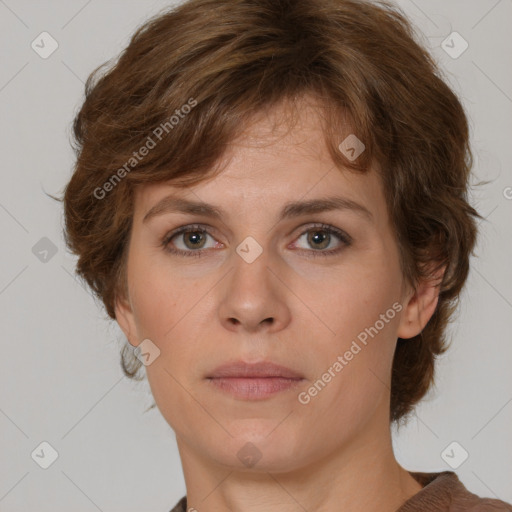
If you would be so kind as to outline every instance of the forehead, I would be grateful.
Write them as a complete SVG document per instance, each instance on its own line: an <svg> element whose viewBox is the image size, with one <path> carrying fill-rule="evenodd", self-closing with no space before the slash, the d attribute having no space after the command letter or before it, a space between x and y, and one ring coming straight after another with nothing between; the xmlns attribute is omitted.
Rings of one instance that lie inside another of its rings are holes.
<svg viewBox="0 0 512 512"><path fill-rule="evenodd" d="M217 204L224 210L235 209L237 214L253 209L270 211L280 208L283 203L341 194L348 199L362 204L377 217L384 215L386 207L380 179L374 168L362 174L348 169L341 169L334 164L326 145L321 121L322 107L312 102L303 102L301 110L291 109L286 103L272 110L259 113L230 144L219 164L220 172L188 188L172 186L172 181L141 185L136 190L136 217L142 218L155 204L169 195ZM352 132L348 124L344 133L340 134L340 142Z"/></svg>

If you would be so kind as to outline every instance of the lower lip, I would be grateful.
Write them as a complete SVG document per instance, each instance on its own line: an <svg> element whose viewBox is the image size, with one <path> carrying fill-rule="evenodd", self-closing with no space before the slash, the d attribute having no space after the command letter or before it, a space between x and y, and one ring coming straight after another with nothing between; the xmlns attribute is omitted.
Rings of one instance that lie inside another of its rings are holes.
<svg viewBox="0 0 512 512"><path fill-rule="evenodd" d="M294 388L304 380L302 379L292 379L280 377L250 378L232 377L227 378L209 378L208 380L218 389L240 399L253 400L265 399L278 393Z"/></svg>

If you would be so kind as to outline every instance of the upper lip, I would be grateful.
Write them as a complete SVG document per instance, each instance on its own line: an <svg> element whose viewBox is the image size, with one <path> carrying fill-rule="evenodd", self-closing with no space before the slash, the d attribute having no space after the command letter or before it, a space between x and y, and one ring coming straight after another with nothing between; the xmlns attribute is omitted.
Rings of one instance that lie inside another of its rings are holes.
<svg viewBox="0 0 512 512"><path fill-rule="evenodd" d="M270 362L248 363L241 361L236 361L221 365L214 370L207 378L226 378L230 377L253 378L261 377L259 378L277 377L293 379L301 379L304 377L297 372L289 368Z"/></svg>

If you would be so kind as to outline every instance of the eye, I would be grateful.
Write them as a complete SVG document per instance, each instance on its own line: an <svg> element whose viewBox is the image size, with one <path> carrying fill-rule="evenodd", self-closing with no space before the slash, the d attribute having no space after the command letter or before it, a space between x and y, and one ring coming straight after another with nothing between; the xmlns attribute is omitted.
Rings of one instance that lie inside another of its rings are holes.
<svg viewBox="0 0 512 512"><path fill-rule="evenodd" d="M191 256L200 257L209 249L223 247L222 243L216 241L206 228L201 225L188 225L181 227L165 236L161 243L165 251L181 256ZM313 257L320 256L327 256L337 254L345 247L351 245L352 239L348 234L332 226L323 224L317 224L302 232L298 239L299 241L305 237L306 243L314 249L307 249L300 248L300 250ZM337 247L326 250L337 238L339 243ZM213 242L207 245L208 237L212 238Z"/></svg>
<svg viewBox="0 0 512 512"><path fill-rule="evenodd" d="M309 228L299 236L298 240L305 239L305 241L309 247L313 247L313 250L304 249L314 257L317 256L327 256L339 253L343 248L344 246L348 246L353 242L350 236L344 232L332 226L323 224L319 224ZM325 251L330 246L332 247L333 240L338 239L338 246Z"/></svg>
<svg viewBox="0 0 512 512"><path fill-rule="evenodd" d="M199 225L195 226L188 225L190 226L184 226L166 236L162 241L163 248L170 253L188 256L202 256L203 249L216 248L216 242L209 246L207 244L207 237L213 238L205 228ZM177 242L172 242L174 238Z"/></svg>

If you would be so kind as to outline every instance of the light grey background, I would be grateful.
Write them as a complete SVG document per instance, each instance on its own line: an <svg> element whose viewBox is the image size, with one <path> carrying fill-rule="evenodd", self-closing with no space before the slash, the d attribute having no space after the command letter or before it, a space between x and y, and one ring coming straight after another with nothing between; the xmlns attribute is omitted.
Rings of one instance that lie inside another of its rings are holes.
<svg viewBox="0 0 512 512"><path fill-rule="evenodd" d="M59 194L70 175L74 158L69 142L72 118L82 99L84 80L93 69L123 49L136 26L171 2L165 1L62 0L56 1L0 0L0 34L2 61L0 68L0 126L1 154L0 225L2 240L0 279L1 350L0 375L0 508L1 512L120 511L168 511L186 491L173 432L156 409L143 414L152 401L147 383L136 384L123 377L118 361L123 334L73 276L75 259L64 250L61 207L43 193ZM454 340L451 351L439 361L437 385L406 428L393 436L398 459L408 470L439 471L452 469L440 455L455 440L470 456L455 470L464 484L475 493L512 502L512 381L511 376L512 262L512 133L511 0L399 1L417 27L469 112L475 158L475 180L492 179L492 183L475 191L472 202L486 218L459 314L451 329ZM47 469L42 469L30 455L45 440L58 451L58 459ZM30 46L43 30L49 32L60 47L44 60ZM451 58L440 45L453 30L459 32L469 46L458 58ZM45 236L58 248L56 254L43 263L31 250ZM462 451L457 445L450 458L458 459Z"/></svg>

